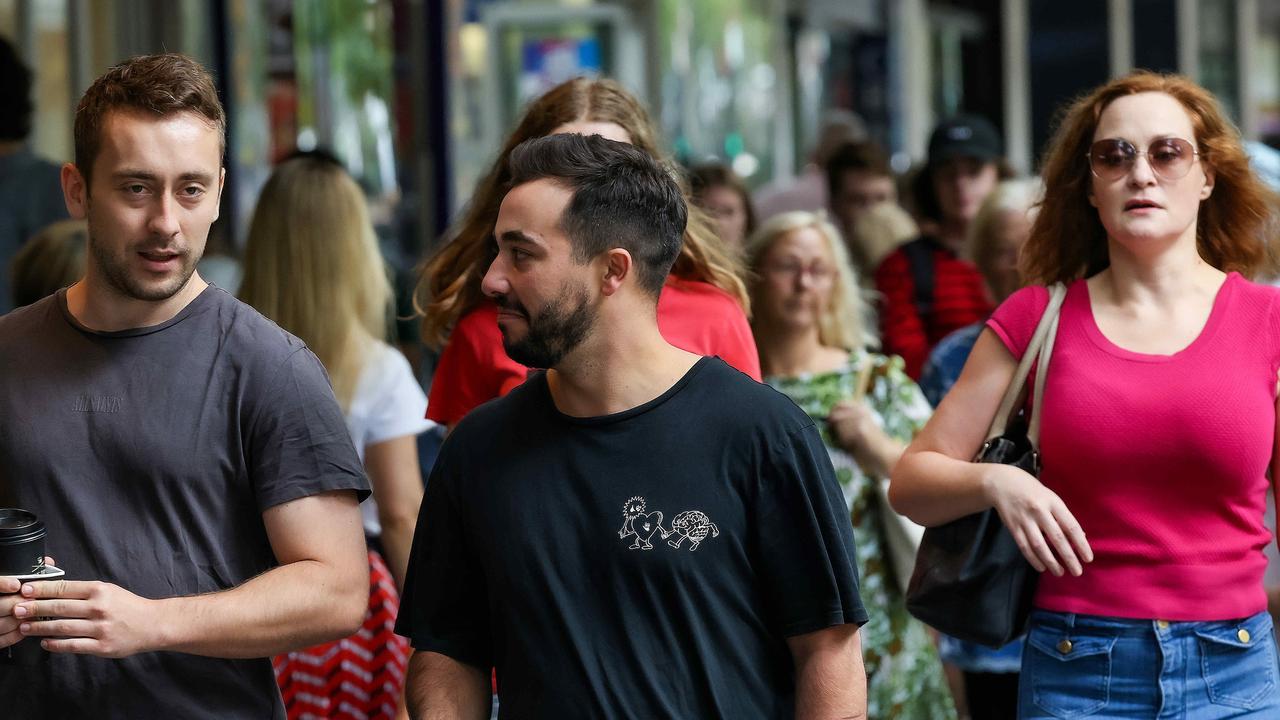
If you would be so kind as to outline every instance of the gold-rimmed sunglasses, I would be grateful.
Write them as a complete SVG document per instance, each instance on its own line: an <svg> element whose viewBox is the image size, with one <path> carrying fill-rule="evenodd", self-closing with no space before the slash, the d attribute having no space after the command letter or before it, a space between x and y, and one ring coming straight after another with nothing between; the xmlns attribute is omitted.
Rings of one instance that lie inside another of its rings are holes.
<svg viewBox="0 0 1280 720"><path fill-rule="evenodd" d="M1105 181L1112 181L1128 175L1135 165L1139 156L1145 156L1155 175L1167 181L1175 181L1187 175L1199 154L1190 142L1181 138L1170 137L1153 140L1144 153L1127 140L1116 138L1100 140L1094 143L1087 154L1090 169L1094 176Z"/></svg>

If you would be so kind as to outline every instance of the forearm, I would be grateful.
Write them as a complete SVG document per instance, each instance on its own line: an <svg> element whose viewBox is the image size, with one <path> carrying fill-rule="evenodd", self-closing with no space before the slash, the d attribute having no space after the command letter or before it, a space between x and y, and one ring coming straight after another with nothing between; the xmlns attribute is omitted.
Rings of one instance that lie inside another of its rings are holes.
<svg viewBox="0 0 1280 720"><path fill-rule="evenodd" d="M385 555L385 560L399 591L403 592L414 531L416 522L412 519L406 518L387 517L380 520L382 531L379 538Z"/></svg>
<svg viewBox="0 0 1280 720"><path fill-rule="evenodd" d="M894 466L902 456L905 449L904 444L882 432L870 433L866 439L864 448L849 449L865 474L877 477L888 477Z"/></svg>
<svg viewBox="0 0 1280 720"><path fill-rule="evenodd" d="M796 656L796 699L795 720L865 720L867 706L865 670L862 659L860 640L855 633L850 642L827 645L805 654Z"/></svg>
<svg viewBox="0 0 1280 720"><path fill-rule="evenodd" d="M905 454L893 469L889 489L889 499L895 510L921 525L936 526L992 507L990 496L993 465L959 460L935 451L914 451Z"/></svg>
<svg viewBox="0 0 1280 720"><path fill-rule="evenodd" d="M204 595L153 600L154 650L167 650L221 658L252 658L269 656L347 636L358 630L368 603L368 582L367 565L362 573L342 572L319 561L302 559L273 569L230 590Z"/></svg>
<svg viewBox="0 0 1280 720"><path fill-rule="evenodd" d="M488 673L438 653L415 651L410 660L406 680L406 695L410 717L416 720L485 720L490 716L491 690Z"/></svg>

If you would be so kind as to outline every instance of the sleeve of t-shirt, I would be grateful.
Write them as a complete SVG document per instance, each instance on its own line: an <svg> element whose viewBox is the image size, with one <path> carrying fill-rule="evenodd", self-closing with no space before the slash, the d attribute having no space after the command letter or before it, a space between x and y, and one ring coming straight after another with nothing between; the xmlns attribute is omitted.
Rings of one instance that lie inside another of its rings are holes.
<svg viewBox="0 0 1280 720"><path fill-rule="evenodd" d="M1030 342L1031 338L1048 303L1049 295L1047 288L1035 286L1020 289L1014 293L1001 304L987 321L986 326L991 329L1015 357L1020 360Z"/></svg>
<svg viewBox="0 0 1280 720"><path fill-rule="evenodd" d="M452 493L451 446L456 447L456 438L448 439L429 477L414 536L405 584L395 631L407 638L416 650L436 652L487 671L492 665L492 647L487 615L488 607L486 586L482 571L469 546L460 513Z"/></svg>
<svg viewBox="0 0 1280 720"><path fill-rule="evenodd" d="M772 453L763 474L755 512L757 531L756 558L766 599L778 631L786 638L846 623L863 624L869 619L860 598L855 546L849 514L826 449L814 424L795 429Z"/></svg>
<svg viewBox="0 0 1280 720"><path fill-rule="evenodd" d="M435 425L425 418L428 404L426 397L414 376L409 363L401 353L393 348L383 348L379 362L380 382L380 398L370 412L365 442L366 446L403 436L420 434Z"/></svg>
<svg viewBox="0 0 1280 720"><path fill-rule="evenodd" d="M370 494L369 486L343 417L321 363L307 348L299 348L286 357L266 385L255 390L256 407L247 438L249 471L260 511L292 500L334 490L355 490L361 501Z"/></svg>
<svg viewBox="0 0 1280 720"><path fill-rule="evenodd" d="M467 315L461 320L451 333L439 359L431 386L426 418L452 427L474 408L490 400L504 395L527 379L528 369L508 357L503 349L500 332L496 327L484 328L479 316Z"/></svg>
<svg viewBox="0 0 1280 720"><path fill-rule="evenodd" d="M904 252L897 250L889 255L875 272L875 285L883 300L881 320L883 349L886 354L898 354L904 359L908 375L915 379L920 376L929 348L928 339L922 319L919 315L915 302L915 290L908 259Z"/></svg>

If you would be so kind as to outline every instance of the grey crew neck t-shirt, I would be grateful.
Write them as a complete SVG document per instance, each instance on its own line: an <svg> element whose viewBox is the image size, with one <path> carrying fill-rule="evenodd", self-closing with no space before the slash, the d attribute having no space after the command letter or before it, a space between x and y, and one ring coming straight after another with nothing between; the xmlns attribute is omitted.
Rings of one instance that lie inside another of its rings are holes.
<svg viewBox="0 0 1280 720"><path fill-rule="evenodd" d="M0 318L0 505L34 511L48 527L48 551L72 580L110 581L148 599L190 595L232 588L276 565L262 521L262 511L291 500L332 490L355 490L363 500L369 488L321 364L303 343L218 287L210 286L173 318L157 326L107 333L87 330L67 312L65 290ZM41 667L0 666L0 715L25 718L285 718L269 659L228 660L157 651L120 659L55 654Z"/></svg>

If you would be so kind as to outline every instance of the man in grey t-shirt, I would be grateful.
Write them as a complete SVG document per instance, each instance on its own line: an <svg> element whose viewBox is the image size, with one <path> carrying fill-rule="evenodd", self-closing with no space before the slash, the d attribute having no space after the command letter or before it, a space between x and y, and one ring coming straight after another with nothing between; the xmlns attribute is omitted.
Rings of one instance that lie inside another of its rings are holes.
<svg viewBox="0 0 1280 720"><path fill-rule="evenodd" d="M0 703L6 716L29 718L284 718L268 656L350 634L358 628L367 602L367 563L357 502L368 487L322 367L303 344L194 272L221 196L224 116L208 74L195 62L177 54L133 58L97 80L76 109L76 163L62 168L63 191L73 215L88 219L89 237L86 277L70 288L0 319L0 503L32 509L48 525L50 553L67 572L67 581L27 583L0 579L0 649L25 638L43 639L50 658L36 667L0 665Z"/></svg>

